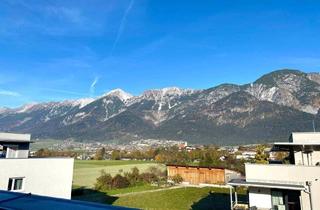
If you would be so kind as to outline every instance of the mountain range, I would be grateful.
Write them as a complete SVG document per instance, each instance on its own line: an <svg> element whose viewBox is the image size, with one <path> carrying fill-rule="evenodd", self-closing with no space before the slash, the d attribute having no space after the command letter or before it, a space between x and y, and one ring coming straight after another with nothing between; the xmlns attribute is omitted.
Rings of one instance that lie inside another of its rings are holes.
<svg viewBox="0 0 320 210"><path fill-rule="evenodd" d="M222 84L218 86L202 90L183 89L175 87L149 90L138 96L133 96L120 89L113 90L97 98L87 98L75 100L29 104L15 109L5 108L0 108L0 131L11 132L31 133L33 138L46 139L73 139L81 141L111 141L120 143L140 139L161 139L182 140L198 144L212 144L223 145L261 143L286 140L292 131L313 131L315 124L315 129L320 131L320 73L307 73L297 70L284 69L271 72L261 77L252 83L243 85L231 84Z"/></svg>

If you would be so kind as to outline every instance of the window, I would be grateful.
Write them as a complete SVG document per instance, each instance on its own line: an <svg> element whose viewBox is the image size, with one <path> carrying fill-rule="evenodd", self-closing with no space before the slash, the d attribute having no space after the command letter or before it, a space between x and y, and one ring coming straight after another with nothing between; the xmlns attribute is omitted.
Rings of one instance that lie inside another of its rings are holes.
<svg viewBox="0 0 320 210"><path fill-rule="evenodd" d="M282 191L274 190L272 190L271 193L272 204L273 208L278 209L280 210L285 209L284 200L284 196Z"/></svg>
<svg viewBox="0 0 320 210"><path fill-rule="evenodd" d="M18 178L9 178L8 185L8 191L18 191L23 189L23 184L24 178L20 177Z"/></svg>

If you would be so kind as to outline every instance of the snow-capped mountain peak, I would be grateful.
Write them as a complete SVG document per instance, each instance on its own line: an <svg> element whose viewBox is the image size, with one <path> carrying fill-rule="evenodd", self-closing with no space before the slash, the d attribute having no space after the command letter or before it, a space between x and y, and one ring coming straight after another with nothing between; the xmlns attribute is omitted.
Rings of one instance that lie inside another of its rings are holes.
<svg viewBox="0 0 320 210"><path fill-rule="evenodd" d="M75 106L79 106L79 110L80 109L84 107L89 104L95 100L94 98L83 98L79 99L72 101L72 105Z"/></svg>
<svg viewBox="0 0 320 210"><path fill-rule="evenodd" d="M9 108L4 107L0 107L0 114L4 113L10 110Z"/></svg>
<svg viewBox="0 0 320 210"><path fill-rule="evenodd" d="M133 97L133 95L130 95L132 94L126 92L119 88L112 90L105 94L104 96L115 96L119 98L120 100L125 101L126 101Z"/></svg>
<svg viewBox="0 0 320 210"><path fill-rule="evenodd" d="M161 89L162 95L183 95L181 94L185 93L185 90L177 87L169 87Z"/></svg>
<svg viewBox="0 0 320 210"><path fill-rule="evenodd" d="M23 113L28 111L32 109L34 106L38 104L39 103L28 103L30 104L26 104L21 107L17 109L17 113Z"/></svg>
<svg viewBox="0 0 320 210"><path fill-rule="evenodd" d="M195 91L190 89L186 89L175 87L166 87L168 88L157 89L149 90L145 91L142 95L142 97L147 98L153 98L157 100L158 100L164 97L171 96L179 96L194 92Z"/></svg>
<svg viewBox="0 0 320 210"><path fill-rule="evenodd" d="M309 79L319 84L320 84L320 73L316 72L312 73L309 73L307 77L309 78L307 79Z"/></svg>
<svg viewBox="0 0 320 210"><path fill-rule="evenodd" d="M311 131L310 123L313 119L316 125L320 123L320 73L308 73L292 70L280 70L264 75L254 82L242 85L230 84L224 84L204 90L195 90L172 87L149 90L138 96L132 96L120 89L115 89L96 99L83 99L29 104L19 108L5 109L0 109L0 131L30 132L37 138L46 138L92 140L122 139L126 142L136 139L150 138L167 139L183 139L194 142L206 143L237 144L244 142L248 143L271 141L282 138L284 134L296 130ZM276 134L270 136L270 132Z"/></svg>

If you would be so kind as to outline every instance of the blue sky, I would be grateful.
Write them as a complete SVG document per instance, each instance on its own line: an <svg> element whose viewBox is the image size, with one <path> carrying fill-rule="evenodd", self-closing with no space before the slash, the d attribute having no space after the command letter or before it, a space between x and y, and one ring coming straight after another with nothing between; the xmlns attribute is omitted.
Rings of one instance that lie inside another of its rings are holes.
<svg viewBox="0 0 320 210"><path fill-rule="evenodd" d="M14 107L31 102L52 101L85 97L95 97L115 88L121 88L136 95L148 89L176 86L184 88L207 88L223 83L236 83L241 84L253 81L262 75L270 71L283 68L301 69L307 72L320 72L320 44L319 40L320 28L320 1L302 0L231 0L227 1L215 0L188 1L184 0L72 0L65 1L19 0L1 0L0 5L0 106Z"/></svg>

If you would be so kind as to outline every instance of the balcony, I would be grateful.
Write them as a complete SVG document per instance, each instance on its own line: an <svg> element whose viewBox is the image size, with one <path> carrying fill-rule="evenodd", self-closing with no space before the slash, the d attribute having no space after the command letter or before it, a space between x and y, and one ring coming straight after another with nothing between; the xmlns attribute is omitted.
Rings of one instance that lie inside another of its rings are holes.
<svg viewBox="0 0 320 210"><path fill-rule="evenodd" d="M311 181L320 178L320 166L312 166L279 164L245 164L246 176L246 181L249 182L273 183L277 184L300 185L305 185L306 181Z"/></svg>
<svg viewBox="0 0 320 210"><path fill-rule="evenodd" d="M290 206L294 209L310 209L310 202L318 199L320 194L319 195L320 184L318 180L320 176L320 167L318 166L293 165L285 164L281 165L277 164L245 164L246 175L246 179L238 180L231 180L228 184L236 189L239 187L248 187L249 191L249 196L250 206L259 207L256 209L269 209L274 207L283 208L283 205L288 206L284 209L291 209ZM230 189L230 197L232 206L235 210L239 203L237 201L237 195L235 192L235 202L232 202L232 189ZM273 198L281 198L277 204L273 203ZM316 203L311 204L318 207ZM316 207L312 209L320 209Z"/></svg>

